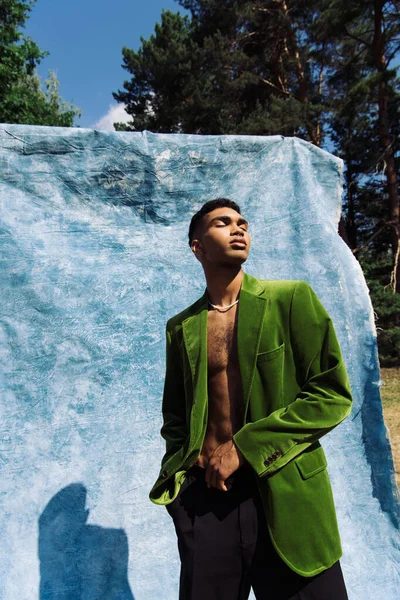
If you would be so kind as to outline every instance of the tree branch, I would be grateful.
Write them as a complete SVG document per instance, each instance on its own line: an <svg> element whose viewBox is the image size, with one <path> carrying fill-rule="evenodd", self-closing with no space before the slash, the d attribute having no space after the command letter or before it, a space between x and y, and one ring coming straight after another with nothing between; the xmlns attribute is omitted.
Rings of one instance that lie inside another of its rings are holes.
<svg viewBox="0 0 400 600"><path fill-rule="evenodd" d="M363 249L370 244L370 242L374 240L387 226L391 227L396 225L396 221L386 221L388 222L384 223L382 227L377 231L361 246L357 248L352 250L353 255Z"/></svg>
<svg viewBox="0 0 400 600"><path fill-rule="evenodd" d="M236 40L232 41L230 44L230 48L239 43L243 40L252 36L256 35L259 32L254 31L254 32L249 33Z"/></svg>
<svg viewBox="0 0 400 600"><path fill-rule="evenodd" d="M346 35L352 39L358 41L366 46L366 47L371 48L372 46L373 45L366 42L366 41L362 39L355 36L349 32L346 25L345 24L344 28Z"/></svg>
<svg viewBox="0 0 400 600"><path fill-rule="evenodd" d="M296 98L294 94L290 92L280 88L271 82L256 74L239 68L234 68L233 66L225 65L224 64L224 68L230 70L237 71L243 74L247 73L252 75L257 78L262 82L266 84L275 89L281 93Z"/></svg>
<svg viewBox="0 0 400 600"><path fill-rule="evenodd" d="M399 44L392 53L387 59L386 63L386 67L388 67L389 63L395 56L400 49L400 44Z"/></svg>

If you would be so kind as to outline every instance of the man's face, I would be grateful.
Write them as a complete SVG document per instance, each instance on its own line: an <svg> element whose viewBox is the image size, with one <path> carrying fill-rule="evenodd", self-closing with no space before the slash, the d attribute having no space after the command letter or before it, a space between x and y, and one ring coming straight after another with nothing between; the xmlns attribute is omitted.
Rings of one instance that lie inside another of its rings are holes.
<svg viewBox="0 0 400 600"><path fill-rule="evenodd" d="M251 242L247 221L238 212L231 208L225 207L218 207L204 216L200 225L193 238L191 246L196 256L203 264L204 262L222 264L240 264L246 261L248 256ZM245 244L234 243L234 240L241 240Z"/></svg>

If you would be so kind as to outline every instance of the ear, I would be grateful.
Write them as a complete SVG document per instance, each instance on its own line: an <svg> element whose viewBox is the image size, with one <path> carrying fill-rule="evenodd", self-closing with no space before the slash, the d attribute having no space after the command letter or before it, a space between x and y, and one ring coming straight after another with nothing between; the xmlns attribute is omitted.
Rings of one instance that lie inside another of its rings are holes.
<svg viewBox="0 0 400 600"><path fill-rule="evenodd" d="M200 240L197 239L197 238L192 240L191 247L192 250L195 255L195 256L201 263L201 259L203 256L203 251L204 253Z"/></svg>

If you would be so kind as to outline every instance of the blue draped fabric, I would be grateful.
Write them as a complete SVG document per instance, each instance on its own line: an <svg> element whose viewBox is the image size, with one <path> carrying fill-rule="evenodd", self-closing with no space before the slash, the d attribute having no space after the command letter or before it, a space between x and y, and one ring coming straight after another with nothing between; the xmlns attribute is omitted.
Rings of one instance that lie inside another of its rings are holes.
<svg viewBox="0 0 400 600"><path fill-rule="evenodd" d="M337 232L343 187L343 160L300 139L280 136L205 136L176 134L126 133L4 124L0 126L0 251L1 255L0 336L1 375L0 500L0 598L7 600L130 600L177 599L180 565L174 526L166 510L151 503L147 495L158 474L165 444L159 434L165 359L165 321L197 299L206 287L202 268L189 249L187 233L191 216L208 200L222 195L237 201L250 224L251 250L243 270L260 279L307 279L332 317L348 370L354 399L352 414L321 440L327 457L343 547L341 562L350 600L394 600L400 597L399 504L389 434L383 422L375 323L369 293L360 265Z"/></svg>

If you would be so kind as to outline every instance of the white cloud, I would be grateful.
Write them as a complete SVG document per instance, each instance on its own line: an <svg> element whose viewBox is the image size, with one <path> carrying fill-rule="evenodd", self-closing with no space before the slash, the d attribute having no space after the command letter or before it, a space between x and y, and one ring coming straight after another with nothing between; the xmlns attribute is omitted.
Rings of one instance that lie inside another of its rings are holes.
<svg viewBox="0 0 400 600"><path fill-rule="evenodd" d="M94 124L93 128L96 129L106 131L115 131L113 124L115 122L122 122L126 123L133 120L132 116L125 112L125 105L122 103L115 105L109 105L109 109L107 113L103 116Z"/></svg>

